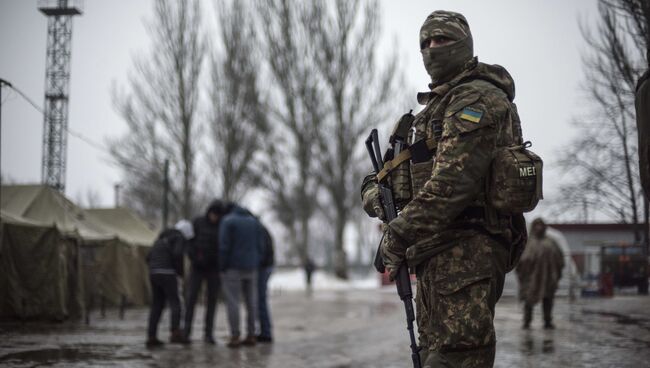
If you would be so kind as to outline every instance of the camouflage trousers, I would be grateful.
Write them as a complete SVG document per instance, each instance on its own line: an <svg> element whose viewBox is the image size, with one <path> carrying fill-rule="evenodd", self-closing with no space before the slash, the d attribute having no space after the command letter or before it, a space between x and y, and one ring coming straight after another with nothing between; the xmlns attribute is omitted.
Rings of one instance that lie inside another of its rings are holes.
<svg viewBox="0 0 650 368"><path fill-rule="evenodd" d="M487 235L477 235L460 241L457 245L433 257L428 261L420 265L417 270L417 319L421 352L421 360L424 368L451 367L492 367L494 362L496 338L493 323L495 306L502 293L509 253L505 246Z"/></svg>

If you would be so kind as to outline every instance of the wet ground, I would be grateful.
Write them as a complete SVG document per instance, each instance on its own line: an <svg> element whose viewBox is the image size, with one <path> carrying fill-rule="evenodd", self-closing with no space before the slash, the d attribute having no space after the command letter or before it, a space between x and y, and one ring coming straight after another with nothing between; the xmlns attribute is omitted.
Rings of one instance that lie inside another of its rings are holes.
<svg viewBox="0 0 650 368"><path fill-rule="evenodd" d="M144 339L147 310L141 309L128 310L124 320L119 320L117 311L110 311L104 319L96 315L89 326L82 324L0 323L0 367L277 367L410 367L407 335L400 303L389 286L379 291L324 291L308 297L302 292L275 293L272 297L276 343L232 350L224 346L227 335L224 306L218 307L217 346L206 345L201 340L201 317L197 321L191 346L168 345L154 350L145 350ZM498 337L496 367L650 367L650 297L624 296L609 299L580 299L571 304L565 297L556 301L555 316L556 330L548 331L541 328L540 311L536 310L533 328L527 331L521 330L521 311L514 297L504 297L498 305L495 323ZM163 319L160 336L166 340L168 321ZM195 316L202 317L202 309Z"/></svg>

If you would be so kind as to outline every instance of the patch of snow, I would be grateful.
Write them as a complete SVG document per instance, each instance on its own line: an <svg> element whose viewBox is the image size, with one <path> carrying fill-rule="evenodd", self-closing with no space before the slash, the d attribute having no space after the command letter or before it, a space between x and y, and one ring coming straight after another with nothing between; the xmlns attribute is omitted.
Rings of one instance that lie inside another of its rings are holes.
<svg viewBox="0 0 650 368"><path fill-rule="evenodd" d="M378 274L370 271L366 277L348 280L341 280L332 274L321 271L315 271L312 275L312 290L339 290L368 289L380 289L380 278ZM306 278L303 269L290 269L288 270L276 270L272 275L269 281L269 289L273 291L298 290L306 290Z"/></svg>

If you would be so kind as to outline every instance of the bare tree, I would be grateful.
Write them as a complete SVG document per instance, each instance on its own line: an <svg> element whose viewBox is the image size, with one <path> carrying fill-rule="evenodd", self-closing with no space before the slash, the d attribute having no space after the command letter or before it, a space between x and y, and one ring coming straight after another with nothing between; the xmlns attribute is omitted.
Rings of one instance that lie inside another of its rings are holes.
<svg viewBox="0 0 650 368"><path fill-rule="evenodd" d="M131 99L129 94L114 92L115 105L128 126L128 133L122 137L109 140L108 144L112 158L117 166L122 170L123 202L141 216L153 223L157 223L161 216L163 192L164 158L171 154L166 142L161 138L155 116ZM170 212L176 216L178 214L177 201L172 201ZM171 196L177 198L178 194L173 192Z"/></svg>
<svg viewBox="0 0 650 368"><path fill-rule="evenodd" d="M197 143L197 107L199 100L199 79L205 51L205 44L200 32L201 22L199 0L156 0L154 4L154 19L148 28L154 44L148 57L135 60L135 71L130 74L128 93L116 93L115 99L117 108L129 126L129 132L121 139L112 141L111 152L124 173L125 193L131 206L147 214L156 213L160 207L154 208L160 202L153 197L160 197L162 192L162 162L166 157L172 161L170 178L180 178L172 181L172 207L179 208L180 215L187 218L193 214L193 201L195 177L194 169L196 156L195 147ZM135 153L145 153L146 157L137 157Z"/></svg>
<svg viewBox="0 0 650 368"><path fill-rule="evenodd" d="M396 106L390 99L395 97L396 75L396 55L388 62L386 68L379 71L376 52L381 27L378 1L372 0L338 0L334 3L318 0L312 2L308 19L310 32L312 36L311 49L324 89L321 101L328 109L327 118L321 127L318 177L329 197L327 209L334 226L335 262L335 274L341 278L347 278L347 258L344 248L344 234L352 210L359 207L358 185L364 172L357 163L365 160L356 154L363 145L363 136L368 133L370 126L376 126L379 122L392 119Z"/></svg>
<svg viewBox="0 0 650 368"><path fill-rule="evenodd" d="M315 175L319 128L323 118L321 95L316 78L317 71L311 59L307 57L309 49L308 33L305 25L307 13L306 8L309 4L285 0L277 0L265 1L259 0L257 4L258 22L263 37L260 43L263 49L263 55L269 76L270 86L269 116L276 129L267 138L267 154L260 166L260 176L264 181L264 188L268 194L270 208L278 217L289 233L301 262L305 267L310 256L308 246L310 239L310 220L317 208L316 196L320 185Z"/></svg>
<svg viewBox="0 0 650 368"><path fill-rule="evenodd" d="M209 162L219 173L221 196L227 200L240 200L255 184L255 177L253 169L255 156L264 147L262 139L268 132L267 118L258 87L259 61L257 49L257 40L247 1L220 1L218 11L218 17L222 46L219 54L212 54L212 71L210 129L213 142L214 154L210 156Z"/></svg>
<svg viewBox="0 0 650 368"><path fill-rule="evenodd" d="M643 199L639 186L634 105L634 94L636 81L647 65L646 52L649 38L647 22L647 1L635 0L600 0L599 5L599 24L595 29L582 25L582 31L589 48L584 57L587 96L594 104L590 115L575 120L581 134L566 151L560 165L571 176L571 183L562 186L563 205L559 209L563 211L574 209L592 209L620 222L639 224L640 204L647 206L647 199ZM640 240L640 229L637 225L636 240Z"/></svg>

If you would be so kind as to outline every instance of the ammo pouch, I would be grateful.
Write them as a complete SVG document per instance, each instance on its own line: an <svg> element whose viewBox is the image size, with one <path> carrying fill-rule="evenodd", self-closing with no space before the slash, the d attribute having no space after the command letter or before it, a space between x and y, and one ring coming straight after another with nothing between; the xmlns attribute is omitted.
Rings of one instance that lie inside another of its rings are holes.
<svg viewBox="0 0 650 368"><path fill-rule="evenodd" d="M381 171L377 175L378 182L388 181L388 185L392 190L395 203L398 208L402 208L411 200L412 194L410 169L411 147L406 143L414 118L412 111L405 114L399 119L394 128L389 140L391 147L386 153L384 160L384 165ZM397 155L394 154L399 151Z"/></svg>
<svg viewBox="0 0 650 368"><path fill-rule="evenodd" d="M400 162L394 161L395 158L393 149L392 148L387 151L383 162L390 163L397 163L389 169L385 171L387 175L381 176L381 180L388 180L388 185L392 190L394 201L398 208L401 208L407 204L411 199L411 192L410 160L407 159Z"/></svg>
<svg viewBox="0 0 650 368"><path fill-rule="evenodd" d="M487 183L486 197L489 204L501 214L515 214L532 211L543 197L542 188L542 175L543 163L540 157L528 149L530 142L526 142L522 144L499 147L492 161L490 173Z"/></svg>

